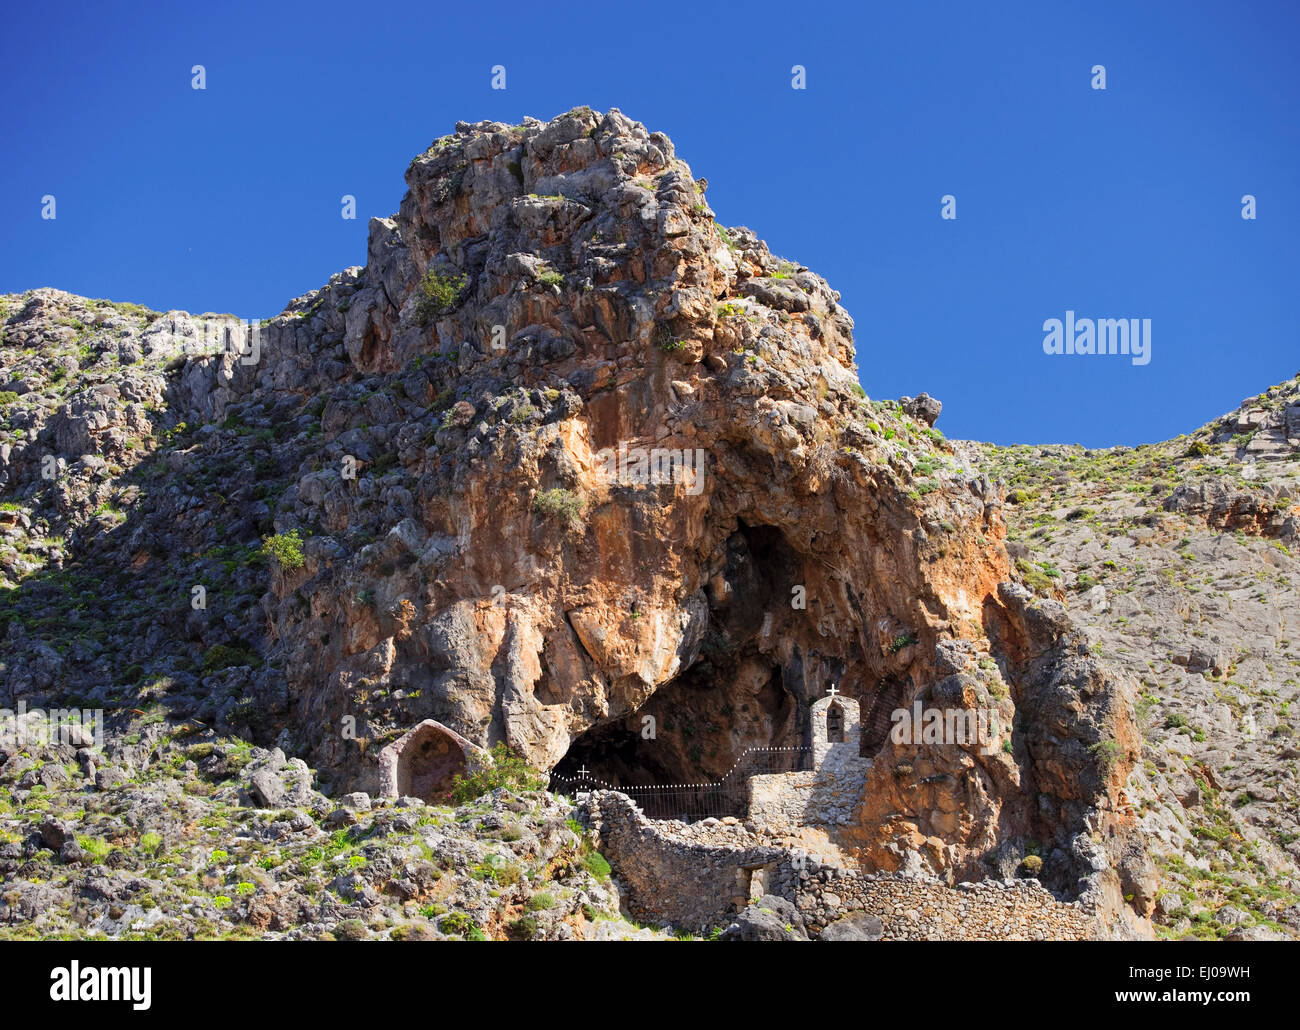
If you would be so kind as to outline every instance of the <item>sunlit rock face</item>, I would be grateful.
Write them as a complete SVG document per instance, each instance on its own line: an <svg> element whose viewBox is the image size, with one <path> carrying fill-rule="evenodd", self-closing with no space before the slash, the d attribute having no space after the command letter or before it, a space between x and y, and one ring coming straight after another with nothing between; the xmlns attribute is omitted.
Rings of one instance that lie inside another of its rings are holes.
<svg viewBox="0 0 1300 1030"><path fill-rule="evenodd" d="M861 756L870 761L855 819L834 831L838 845L867 869L914 869L958 878L1011 874L1030 840L1043 853L1043 878L1064 888L1140 875L1114 871L1132 843L1122 785L1135 757L1128 686L1083 652L1068 617L1009 585L1001 490L934 428L938 402L871 402L858 384L851 319L824 278L773 255L751 230L718 226L699 181L666 138L621 115L580 108L547 122L461 124L411 163L399 213L371 222L366 266L342 272L255 332L218 318L235 342L224 353L195 356L180 345L197 327L179 312L126 332L119 361L153 356L148 375L130 373L130 403L89 393L32 429L68 454L101 447L131 475L126 435L152 418L172 433L162 454L173 483L90 546L127 575L155 576L184 554L201 554L226 605L216 619L186 608L193 566L176 571L176 618L123 644L122 659L148 664L181 646L192 664L168 668L174 690L219 724L274 741L307 757L330 789L381 789L381 751L428 718L482 748L502 742L541 769L593 768L614 783L695 782L722 777L752 748L807 745L810 705L833 687L861 705ZM997 713L996 740L894 739L895 710L928 707ZM82 461L63 483L65 508L103 502L96 472ZM220 547L256 549L272 533L302 544L264 565L218 554ZM36 483L39 447L4 454L6 483ZM66 296L46 290L8 329L32 333ZM34 685L39 670L12 667Z"/></svg>

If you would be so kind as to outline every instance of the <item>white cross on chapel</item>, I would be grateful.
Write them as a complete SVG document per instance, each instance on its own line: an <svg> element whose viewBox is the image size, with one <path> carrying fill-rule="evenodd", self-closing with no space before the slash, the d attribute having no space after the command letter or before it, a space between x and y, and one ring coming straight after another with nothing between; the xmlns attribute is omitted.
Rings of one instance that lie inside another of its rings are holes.
<svg viewBox="0 0 1300 1030"><path fill-rule="evenodd" d="M833 683L828 689L828 693L832 698L839 692L836 686Z"/></svg>

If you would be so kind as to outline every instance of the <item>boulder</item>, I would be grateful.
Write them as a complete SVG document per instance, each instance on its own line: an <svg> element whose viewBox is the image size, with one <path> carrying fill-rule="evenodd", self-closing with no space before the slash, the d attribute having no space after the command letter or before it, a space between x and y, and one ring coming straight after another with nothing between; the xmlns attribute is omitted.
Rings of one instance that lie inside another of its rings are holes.
<svg viewBox="0 0 1300 1030"><path fill-rule="evenodd" d="M883 935L883 928L879 918L864 911L854 911L836 920L825 927L819 936L818 940L843 941L880 940Z"/></svg>

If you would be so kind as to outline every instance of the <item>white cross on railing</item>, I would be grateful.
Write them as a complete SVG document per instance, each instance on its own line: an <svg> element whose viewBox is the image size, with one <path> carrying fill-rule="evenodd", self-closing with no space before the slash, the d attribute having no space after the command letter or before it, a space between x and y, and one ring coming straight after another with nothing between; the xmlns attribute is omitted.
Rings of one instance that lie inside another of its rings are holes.
<svg viewBox="0 0 1300 1030"><path fill-rule="evenodd" d="M580 776L585 777L588 771L585 766L580 768L579 772Z"/></svg>

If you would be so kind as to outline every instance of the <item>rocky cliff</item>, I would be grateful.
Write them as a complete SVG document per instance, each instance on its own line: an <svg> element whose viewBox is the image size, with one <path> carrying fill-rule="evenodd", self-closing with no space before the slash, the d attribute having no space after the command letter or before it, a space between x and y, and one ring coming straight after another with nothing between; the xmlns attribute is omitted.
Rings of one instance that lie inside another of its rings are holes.
<svg viewBox="0 0 1300 1030"><path fill-rule="evenodd" d="M1098 646L1080 591L1060 590L1021 542L1004 539L1032 511L1019 484L1008 509L1000 479L1043 475L1049 450L1010 468L1015 453L947 441L935 427L936 401L870 401L853 366L852 320L827 282L800 264L775 257L751 230L717 225L705 191L667 139L620 115L579 108L547 122L461 124L410 163L400 212L371 222L367 259L262 324L88 300L45 288L3 298L0 364L0 571L7 585L0 620L0 702L106 708L113 760L131 774L159 760L141 725L194 728L303 757L327 794L379 789L378 752L424 719L436 719L482 747L502 743L543 771L588 765L620 784L706 780L724 774L748 748L805 744L809 705L832 687L860 701L870 771L851 820L824 841L865 871L898 871L964 880L1032 874L1065 899L1087 895L1122 933L1147 933L1160 890L1149 854L1151 773L1133 703L1145 671ZM1207 487L1178 493L1169 479L1172 516L1280 540L1295 528L1278 493L1239 503ZM990 741L892 740L890 712L918 704L928 709L993 712L1002 731Z"/></svg>
<svg viewBox="0 0 1300 1030"><path fill-rule="evenodd" d="M1238 409L1183 437L1153 445L1092 451L1077 447L982 447L989 474L1008 484L1008 550L1019 578L1040 595L1061 600L1082 629L1091 652L1138 683L1136 713L1144 751L1128 785L1143 837L1161 869L1156 919L1172 933L1205 936L1295 936L1300 929L1300 839L1295 702L1300 691L1300 503L1300 382L1299 377L1244 401Z"/></svg>

